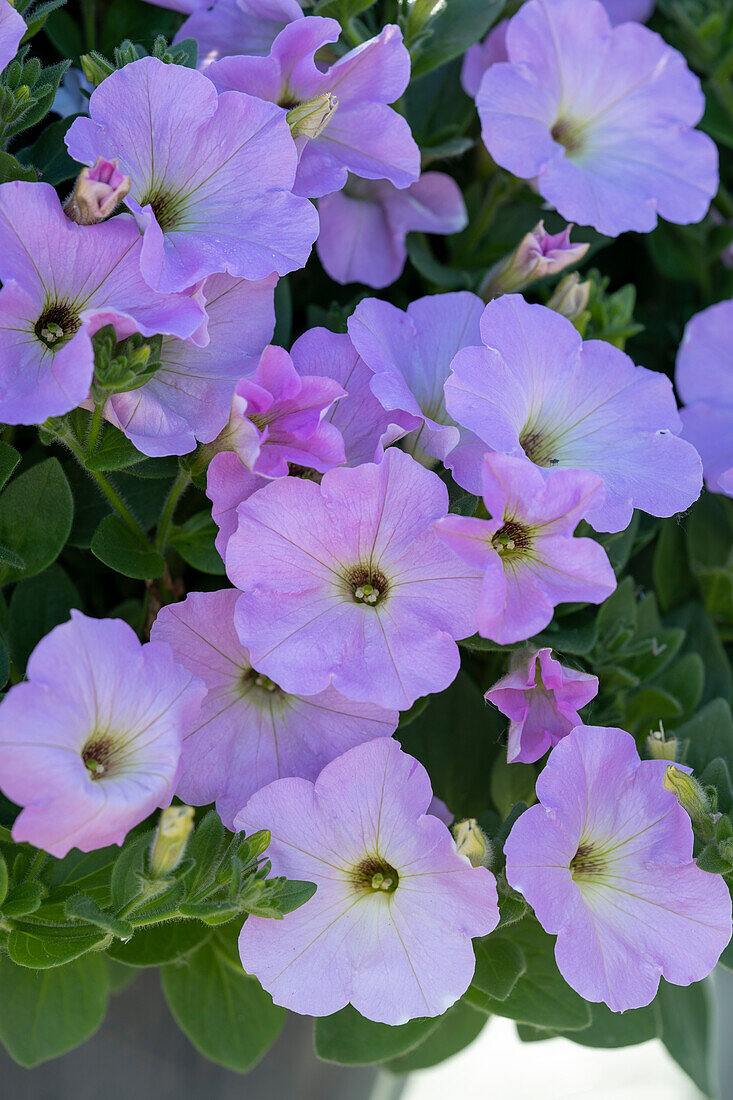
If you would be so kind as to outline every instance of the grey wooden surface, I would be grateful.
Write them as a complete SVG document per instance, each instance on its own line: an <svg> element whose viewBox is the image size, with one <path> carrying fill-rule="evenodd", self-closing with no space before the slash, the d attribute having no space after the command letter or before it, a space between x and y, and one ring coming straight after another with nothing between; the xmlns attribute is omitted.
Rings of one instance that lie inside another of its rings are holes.
<svg viewBox="0 0 733 1100"><path fill-rule="evenodd" d="M157 973L144 970L131 987L111 998L108 1015L99 1032L80 1048L32 1070L21 1069L0 1049L0 1100L195 1100L349 1100L396 1100L402 1083L370 1069L338 1067L319 1062L312 1053L312 1021L290 1015L280 1038L258 1066L245 1077L212 1064L198 1054L174 1023L163 998Z"/></svg>

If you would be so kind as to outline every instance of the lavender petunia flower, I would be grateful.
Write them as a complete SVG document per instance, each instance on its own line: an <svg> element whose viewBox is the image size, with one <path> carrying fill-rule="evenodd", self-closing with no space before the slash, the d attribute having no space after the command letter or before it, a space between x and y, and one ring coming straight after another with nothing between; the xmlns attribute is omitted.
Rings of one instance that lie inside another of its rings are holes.
<svg viewBox="0 0 733 1100"><path fill-rule="evenodd" d="M687 324L677 357L676 382L678 393L687 406L681 410L684 437L696 447L702 459L706 482L710 490L733 496L733 349L731 345L733 334L733 300L720 302L695 315Z"/></svg>
<svg viewBox="0 0 733 1100"><path fill-rule="evenodd" d="M198 46L198 68L203 71L216 59L235 54L267 55L279 33L292 21L304 17L297 0L217 0L213 3L205 0L168 0L168 5L186 3L190 17L185 21L173 40L174 44L186 39L194 38Z"/></svg>
<svg viewBox="0 0 733 1100"><path fill-rule="evenodd" d="M461 85L468 96L475 98L479 90L484 73L493 65L499 62L507 62L506 35L509 20L504 19L496 24L482 41L475 44L468 49L463 58L461 74Z"/></svg>
<svg viewBox="0 0 733 1100"><path fill-rule="evenodd" d="M144 234L140 268L148 284L158 291L184 290L211 274L222 272L253 280L286 273L304 265L317 234L317 215L311 204L291 194L297 155L287 123L275 106L237 92L217 96L215 88L200 72L147 57L128 65L106 78L90 99L91 118L77 118L64 138L72 156L83 163L94 163L98 156L119 160L120 171L131 178L131 188L126 200Z"/></svg>
<svg viewBox="0 0 733 1100"><path fill-rule="evenodd" d="M142 646L130 626L118 619L93 620L74 610L69 621L53 629L34 649L27 666L28 682L14 685L0 705L0 789L23 808L13 827L13 840L32 844L61 859L73 846L85 851L123 842L127 832L157 808L170 804L178 777L182 731L192 726L205 691L204 685L174 661L170 647L153 642Z"/></svg>
<svg viewBox="0 0 733 1100"><path fill-rule="evenodd" d="M239 525L228 544L226 558L228 576L242 592L234 618L242 643L249 648L252 664L288 692L312 694L332 686L349 698L407 710L418 696L442 690L452 682L459 668L459 652L454 640L473 633L481 581L479 571L466 566L435 534L432 523L447 512L448 497L444 482L403 452L390 447L380 464L330 470L319 484L291 477L270 483L239 506Z"/></svg>
<svg viewBox="0 0 733 1100"><path fill-rule="evenodd" d="M317 243L318 256L329 277L342 284L359 282L376 289L384 288L394 282L401 274L407 258L406 236L410 232L423 232L442 235L457 233L467 225L466 207L459 187L451 177L439 172L426 172L410 187L399 189L386 180L366 181L350 176L344 189L321 199L318 205L321 228Z"/></svg>
<svg viewBox="0 0 733 1100"><path fill-rule="evenodd" d="M208 67L207 74L219 88L248 93L279 105L283 118L289 110L300 158L294 188L296 194L315 198L343 188L349 173L368 179L387 179L401 189L419 179L419 152L405 119L387 105L400 98L409 81L410 59L398 26L386 25L380 34L347 53L324 72L316 64L313 57L320 48L339 39L341 28L337 20L311 16L291 22L277 37L268 58L241 56L225 58ZM323 104L322 120L315 125L307 107ZM296 112L307 114L308 123L304 128L296 126Z"/></svg>
<svg viewBox="0 0 733 1100"><path fill-rule="evenodd" d="M545 929L558 936L554 954L564 979L588 1001L605 1003L616 1012L648 1005L655 997L661 975L670 983L685 986L708 975L731 937L731 898L723 877L701 871L693 860L693 831L687 814L663 783L667 760L640 760L632 737L622 730L580 725L557 745L536 784L539 803L525 811L514 825L505 845L507 880L524 894Z"/></svg>
<svg viewBox="0 0 733 1100"><path fill-rule="evenodd" d="M458 423L474 432L489 449L529 457L539 468L577 468L595 471L604 481L605 492L585 518L599 531L618 531L627 528L635 507L657 516L668 516L688 508L700 494L702 465L693 447L677 436L682 427L670 381L665 375L635 366L627 355L604 341L583 341L570 321L544 306L527 304L520 295L507 295L488 304L481 319L482 348L467 348L459 352L452 364L453 374L445 385L446 408ZM449 459L456 480L471 492L480 492L481 457L477 450L458 448Z"/></svg>
<svg viewBox="0 0 733 1100"><path fill-rule="evenodd" d="M477 613L478 633L503 645L527 639L550 624L555 606L563 602L602 603L617 586L614 573L603 548L591 538L573 538L574 529L603 494L602 481L591 472L554 470L546 477L527 460L496 453L485 456L483 474L483 499L491 521L451 514L435 523L437 533L470 565L485 573Z"/></svg>
<svg viewBox="0 0 733 1100"><path fill-rule="evenodd" d="M507 755L508 762L534 762L540 758L581 722L578 711L598 694L598 677L564 666L553 656L550 647L534 651L518 653L512 659L509 673L500 679L485 695L486 700L492 703L510 719Z"/></svg>
<svg viewBox="0 0 733 1100"><path fill-rule="evenodd" d="M212 446L220 451L234 451L243 465L253 473L270 478L287 477L290 464L309 467L321 472L343 463L345 459L343 440L340 433L325 417L332 404L346 394L343 388L331 378L298 374L289 354L281 347L270 345L263 352L256 370L251 377L241 379L236 387L228 424Z"/></svg>
<svg viewBox="0 0 733 1100"><path fill-rule="evenodd" d="M3 356L0 371L0 417L4 422L31 424L68 412L87 398L94 367L91 336L98 328L113 322L121 338L136 330L148 335L165 332L186 339L199 329L206 318L200 303L191 296L153 294L139 273L142 240L132 217L124 215L94 226L80 226L65 217L55 191L49 185L14 181L0 186L0 277L4 283L0 296L0 329L3 341Z"/></svg>
<svg viewBox="0 0 733 1100"><path fill-rule="evenodd" d="M470 938L489 934L499 921L495 878L485 867L472 868L466 858L458 854L447 826L428 812L432 792L426 770L393 741L382 738L352 749L326 766L314 784L302 779L282 779L254 795L236 819L238 829L270 829L272 838L268 853L275 874L317 883L317 893L303 906L278 922L249 916L240 935L239 946L244 970L255 975L276 1003L308 1016L327 1016L350 1003L366 1018L396 1026L416 1017L440 1016L468 987L476 965Z"/></svg>
<svg viewBox="0 0 733 1100"><path fill-rule="evenodd" d="M311 696L288 694L254 668L234 629L234 608L240 593L233 590L190 594L185 601L162 608L151 631L151 639L169 644L177 661L204 680L207 691L201 710L184 732L181 772L177 793L185 802L200 806L214 801L226 828L233 829L235 815L256 791L279 778L293 776L314 780L324 766L350 748L376 737L389 737L396 728L399 714L377 705L351 702L332 688Z"/></svg>
<svg viewBox="0 0 733 1100"><path fill-rule="evenodd" d="M652 231L659 216L682 225L702 220L718 187L717 150L709 136L693 129L702 116L705 103L698 78L688 69L684 57L646 27L631 22L612 28L606 10L595 0L528 0L511 20L505 36L509 61L492 64L483 77L476 99L485 144L496 162L520 178L535 179L540 194L566 218L614 237L625 230Z"/></svg>
<svg viewBox="0 0 733 1100"><path fill-rule="evenodd" d="M225 428L229 418L235 386L242 376L251 372L272 335L275 323L274 300L275 275L255 283L225 275L213 275L204 282L203 295L208 317L207 326L209 341L204 348L191 341L167 337L162 341L161 367L142 388L112 396L104 409L107 419L122 430L141 453L151 456L184 454L194 450L197 440L209 443Z"/></svg>
<svg viewBox="0 0 733 1100"><path fill-rule="evenodd" d="M645 22L653 12L656 0L601 0L613 26L626 22Z"/></svg>
<svg viewBox="0 0 733 1100"><path fill-rule="evenodd" d="M226 560L226 549L230 538L237 528L239 505L257 491L270 483L270 479L253 473L243 465L236 453L225 451L215 455L209 464L207 474L206 494L212 504L212 518L219 529L214 544L223 562Z"/></svg>
<svg viewBox="0 0 733 1100"><path fill-rule="evenodd" d="M16 55L21 40L25 35L27 27L24 19L8 0L0 0L0 71L4 70Z"/></svg>
<svg viewBox="0 0 733 1100"><path fill-rule="evenodd" d="M444 385L449 374L451 361L460 349L480 343L479 323L483 308L482 300L468 291L425 296L410 304L405 312L386 302L374 298L361 300L348 323L349 334L355 348L374 375L371 381L372 392L403 428L411 433L405 441L405 448L417 457L423 454L442 461L470 433L462 432L445 409Z"/></svg>

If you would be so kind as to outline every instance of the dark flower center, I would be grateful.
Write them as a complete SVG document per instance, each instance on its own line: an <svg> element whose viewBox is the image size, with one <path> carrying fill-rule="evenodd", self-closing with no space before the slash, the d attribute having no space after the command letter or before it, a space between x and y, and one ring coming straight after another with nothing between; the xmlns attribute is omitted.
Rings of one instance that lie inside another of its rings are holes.
<svg viewBox="0 0 733 1100"><path fill-rule="evenodd" d="M269 696L282 696L285 694L279 686L268 677L252 668L248 668L243 670L240 681L244 694L253 688Z"/></svg>
<svg viewBox="0 0 733 1100"><path fill-rule="evenodd" d="M551 135L554 141L563 146L570 154L579 151L582 146L582 140L580 128L569 120L565 119L558 119L551 129Z"/></svg>
<svg viewBox="0 0 733 1100"><path fill-rule="evenodd" d="M491 541L493 546L499 554L521 553L530 550L532 545L532 537L529 529L516 521L511 520L506 522L493 536Z"/></svg>
<svg viewBox="0 0 733 1100"><path fill-rule="evenodd" d="M363 603L369 606L376 606L387 593L389 588L388 581L382 572L369 567L358 565L349 572L347 580L352 592L355 602Z"/></svg>
<svg viewBox="0 0 733 1100"><path fill-rule="evenodd" d="M87 742L82 751L82 759L90 774L91 779L96 780L107 774L110 767L112 752L112 747L109 741L97 739Z"/></svg>
<svg viewBox="0 0 733 1100"><path fill-rule="evenodd" d="M570 869L574 877L579 875L581 876L594 875L602 873L604 869L604 864L602 859L598 853L594 852L593 845L586 843L581 843L576 853L570 863Z"/></svg>
<svg viewBox="0 0 733 1100"><path fill-rule="evenodd" d="M171 191L160 188L144 194L139 200L141 206L151 205L157 222L163 232L179 228L185 209L184 196Z"/></svg>
<svg viewBox="0 0 733 1100"><path fill-rule="evenodd" d="M365 859L355 868L353 876L355 885L360 888L371 892L393 894L399 885L399 876L395 868L385 861L377 857L370 857Z"/></svg>
<svg viewBox="0 0 733 1100"><path fill-rule="evenodd" d="M46 307L36 322L34 328L35 333L39 340L49 348L55 350L73 336L79 330L81 323L80 318L66 302L56 302Z"/></svg>
<svg viewBox="0 0 733 1100"><path fill-rule="evenodd" d="M529 459L537 465L544 467L550 467L558 464L558 458L553 456L556 446L556 442L548 431L538 428L529 428L525 427L520 434L519 441L522 448Z"/></svg>

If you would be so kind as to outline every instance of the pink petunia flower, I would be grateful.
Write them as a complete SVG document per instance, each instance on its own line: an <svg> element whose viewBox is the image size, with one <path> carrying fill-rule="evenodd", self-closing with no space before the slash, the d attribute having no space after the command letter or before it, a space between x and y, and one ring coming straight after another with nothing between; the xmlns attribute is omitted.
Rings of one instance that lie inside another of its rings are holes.
<svg viewBox="0 0 733 1100"><path fill-rule="evenodd" d="M470 566L483 571L483 583L477 607L478 633L503 645L526 639L549 625L556 605L563 602L602 603L614 590L617 582L604 549L591 538L573 538L575 528L603 493L601 480L590 472L554 470L545 478L529 461L501 454L486 455L483 473L483 500L492 520L450 514L436 522L435 530Z"/></svg>
<svg viewBox="0 0 733 1100"><path fill-rule="evenodd" d="M535 651L521 652L512 657L509 673L500 679L485 695L485 699L493 704L510 719L507 755L508 762L534 762L540 758L581 722L578 711L598 694L598 677L564 666L553 656L550 647Z"/></svg>
<svg viewBox="0 0 733 1100"><path fill-rule="evenodd" d="M389 737L396 728L399 714L376 705L350 701L331 688L314 695L288 694L252 667L247 649L241 644L234 627L234 608L240 593L231 588L215 592L191 593L183 602L168 605L160 611L151 631L151 639L169 644L176 660L193 674L200 676L208 690L200 711L184 731L181 771L176 793L187 803L204 805L214 801L225 825L232 830L235 815L255 792L277 779L293 776L314 780L324 766L350 748L376 737Z"/></svg>
<svg viewBox="0 0 733 1100"><path fill-rule="evenodd" d="M407 258L407 234L414 231L446 236L461 231L467 224L467 212L460 188L449 175L428 170L410 187L399 189L387 180L363 180L350 176L344 188L319 200L320 231L317 243L318 256L328 275L341 284L359 282L376 289L387 287L401 275Z"/></svg>
<svg viewBox="0 0 733 1100"><path fill-rule="evenodd" d="M61 859L73 847L87 851L122 842L129 831L156 808L170 805L178 779L182 732L192 726L205 692L203 683L174 661L170 647L157 643L141 644L129 625L118 619L94 620L72 610L71 620L53 629L34 649L27 666L28 681L13 686L0 705L0 790L23 808L13 827L13 840L32 844Z"/></svg>
<svg viewBox="0 0 733 1100"><path fill-rule="evenodd" d="M440 1016L468 987L476 965L470 937L488 935L499 921L495 876L458 855L447 825L428 813L432 793L427 771L392 740L382 738L350 750L325 767L314 784L301 779L282 779L254 795L236 819L238 829L270 829L272 838L268 853L275 874L317 883L317 893L304 905L278 922L249 916L238 941L244 970L255 975L277 1003L304 1015L327 1016L350 1003L366 1018L396 1026L412 1018Z"/></svg>
<svg viewBox="0 0 733 1100"><path fill-rule="evenodd" d="M418 696L445 689L456 676L460 661L455 639L473 633L481 576L479 570L466 565L432 530L434 522L448 511L448 493L442 481L402 451L390 447L381 463L334 469L325 474L321 484L295 478L280 479L263 488L239 505L239 524L226 549L227 575L242 592L235 614L237 631L254 667L291 693L313 694L332 686L350 699L407 710Z"/></svg>
<svg viewBox="0 0 733 1100"><path fill-rule="evenodd" d="M690 819L673 792L663 787L666 760L640 760L633 738L623 730L580 725L554 748L536 786L539 804L529 808L517 819L505 844L507 880L528 899L544 929L558 936L554 954L563 977L586 1001L606 1003L615 1013L641 1007L653 1001L661 978L683 987L701 980L711 971L731 936L731 897L723 877L700 870L693 859L693 832Z"/></svg>
<svg viewBox="0 0 733 1100"><path fill-rule="evenodd" d="M481 440L486 449L527 456L540 469L570 468L594 471L603 481L605 490L585 517L597 531L619 531L628 527L634 507L662 517L687 509L701 493L701 460L692 446L678 436L682 426L670 380L663 374L635 366L629 357L605 341L583 341L572 323L554 310L528 303L519 295L506 295L489 303L480 320L482 347L463 348L452 361L452 374L445 386L446 408L452 417ZM457 447L447 461L457 481L473 493L481 491L482 449Z"/></svg>
<svg viewBox="0 0 733 1100"><path fill-rule="evenodd" d="M141 237L133 219L125 214L98 225L82 226L70 221L64 214L55 191L46 184L14 181L0 186L0 318L3 353L0 363L0 419L7 423L33 424L68 412L87 398L95 367L91 337L102 326L113 323L120 339L137 330L146 335L163 333L206 341L204 312L197 298L181 294L153 294L140 274Z"/></svg>

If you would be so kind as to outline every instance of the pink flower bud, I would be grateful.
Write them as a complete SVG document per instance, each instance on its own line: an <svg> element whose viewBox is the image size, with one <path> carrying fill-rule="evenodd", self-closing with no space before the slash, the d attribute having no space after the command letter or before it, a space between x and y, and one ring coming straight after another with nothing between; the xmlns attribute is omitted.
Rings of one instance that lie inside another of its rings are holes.
<svg viewBox="0 0 733 1100"><path fill-rule="evenodd" d="M544 228L544 224L541 220L535 228L526 234L515 250L492 268L483 282L480 293L485 302L502 294L518 291L537 279L556 274L583 258L589 247L587 243L571 244L569 235L574 225L570 224L558 234L548 234Z"/></svg>
<svg viewBox="0 0 733 1100"><path fill-rule="evenodd" d="M64 211L71 220L83 225L95 224L108 219L130 190L130 179L119 171L117 159L111 162L99 157L92 168L84 167L79 174L72 194L64 205Z"/></svg>

